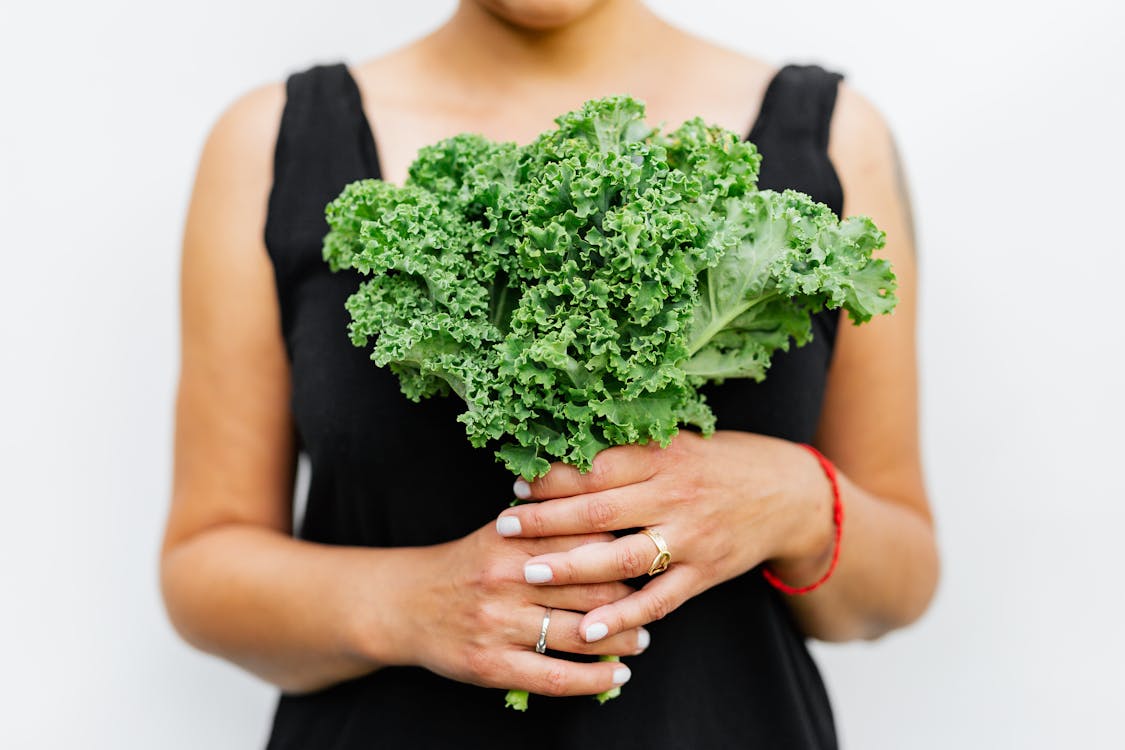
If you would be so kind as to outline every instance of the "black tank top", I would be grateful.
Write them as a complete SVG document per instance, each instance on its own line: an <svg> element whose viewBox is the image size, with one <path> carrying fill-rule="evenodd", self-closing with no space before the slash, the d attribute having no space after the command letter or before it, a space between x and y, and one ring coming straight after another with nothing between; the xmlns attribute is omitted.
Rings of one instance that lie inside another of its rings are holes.
<svg viewBox="0 0 1125 750"><path fill-rule="evenodd" d="M401 394L397 378L349 342L344 302L362 280L355 270L332 273L321 257L325 205L351 180L380 176L378 157L356 84L345 64L317 66L290 76L278 138L264 239L274 268L284 341L291 365L292 401L299 448L310 460L311 476L300 537L317 543L389 547L431 545L459 538L493 521L510 499L513 477L486 451L472 448L457 417L460 400L440 397L414 404ZM273 724L269 748L473 748L549 750L707 748L834 748L836 744L830 705L818 671L784 602L755 569L699 595L649 627L653 641L647 653L627 659L633 675L620 697L602 706L589 697L555 699L533 696L528 713L504 709L503 691L460 684L416 667L392 667L310 694L280 696ZM839 75L814 66L782 67L771 81L749 137L763 154L760 183L763 188L796 188L841 212L842 188L826 152ZM807 346L777 355L764 383L736 379L706 390L721 429L739 429L808 443L816 430L838 319L836 312L814 317L814 339Z"/></svg>

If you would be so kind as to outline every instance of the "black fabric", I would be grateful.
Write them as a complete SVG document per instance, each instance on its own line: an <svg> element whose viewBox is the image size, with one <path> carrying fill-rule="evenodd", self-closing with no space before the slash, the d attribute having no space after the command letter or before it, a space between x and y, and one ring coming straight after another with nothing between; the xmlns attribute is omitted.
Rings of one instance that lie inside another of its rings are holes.
<svg viewBox="0 0 1125 750"><path fill-rule="evenodd" d="M459 538L492 521L510 497L512 478L487 452L471 448L456 416L461 406L456 399L430 399L416 405L401 395L395 375L370 363L366 352L349 343L344 302L362 280L356 271L331 273L321 258L325 205L351 180L379 176L378 157L354 79L343 64L317 66L290 76L279 135L265 236L276 279L284 337L292 372L292 406L300 447L311 462L311 479L301 537L326 544L381 546L429 545ZM755 570L697 596L664 619L649 625L654 643L647 653L628 659L634 675L619 698L602 707L590 698L554 699L534 697L526 715L503 708L503 691L463 685L417 668L394 667L311 694L280 696L268 748L534 748L538 750L708 748L835 748L836 742L830 706L821 678L783 601ZM763 155L761 187L800 189L841 213L843 193L825 148L839 76L815 66L782 67L771 82L751 136ZM835 313L815 316L814 340L803 348L777 355L765 383L735 380L707 390L720 426L809 442L816 428L838 320Z"/></svg>

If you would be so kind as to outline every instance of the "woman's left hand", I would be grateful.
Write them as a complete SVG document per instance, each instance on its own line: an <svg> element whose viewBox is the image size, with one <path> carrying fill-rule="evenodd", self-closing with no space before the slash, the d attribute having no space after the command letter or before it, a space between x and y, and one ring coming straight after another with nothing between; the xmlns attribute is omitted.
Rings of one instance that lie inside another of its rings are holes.
<svg viewBox="0 0 1125 750"><path fill-rule="evenodd" d="M587 475L559 462L532 485L517 480L514 493L522 499L538 501L508 509L498 518L497 529L503 536L540 537L645 528L659 530L671 552L671 565L634 594L586 613L578 627L588 643L659 619L704 590L744 573L767 560L798 584L798 577L816 578L830 560L834 538L832 490L815 457L797 443L745 432L716 432L710 439L682 430L666 450L655 445L614 447L599 453ZM566 553L545 554L528 560L524 569L528 583L560 585L619 581L647 574L658 552L655 542L646 534L632 533L610 542L587 544Z"/></svg>

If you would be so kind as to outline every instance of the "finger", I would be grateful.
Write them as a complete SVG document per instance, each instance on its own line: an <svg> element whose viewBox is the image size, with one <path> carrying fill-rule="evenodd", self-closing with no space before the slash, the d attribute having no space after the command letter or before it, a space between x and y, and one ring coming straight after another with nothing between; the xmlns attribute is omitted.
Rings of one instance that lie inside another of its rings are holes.
<svg viewBox="0 0 1125 750"><path fill-rule="evenodd" d="M567 552L543 555L531 558L524 564L524 578L527 583L559 585L620 581L647 573L658 553L658 549L650 538L642 534L630 534L611 542L593 543L581 546Z"/></svg>
<svg viewBox="0 0 1125 750"><path fill-rule="evenodd" d="M520 546L528 555L538 555L568 551L587 544L612 542L616 538L613 534L607 532L595 533L545 536L541 538L529 538L525 540L520 540Z"/></svg>
<svg viewBox="0 0 1125 750"><path fill-rule="evenodd" d="M619 662L573 662L538 654L532 651L514 650L506 653L503 661L507 670L497 687L511 687L546 696L596 695L624 684L631 676L630 669Z"/></svg>
<svg viewBox="0 0 1125 750"><path fill-rule="evenodd" d="M642 628L625 629L596 643L588 642L578 628L583 615L577 612L552 608L548 624L546 649L578 654L629 656L641 653L650 644L650 635ZM520 615L519 634L513 639L518 643L532 649L537 644L546 608L532 606L526 616Z"/></svg>
<svg viewBox="0 0 1125 750"><path fill-rule="evenodd" d="M618 601L633 593L635 589L621 582L584 584L566 586L548 586L536 589L532 603L548 607L579 612L588 612L599 607Z"/></svg>
<svg viewBox="0 0 1125 750"><path fill-rule="evenodd" d="M621 487L542 502L530 503L507 509L497 518L496 529L501 535L511 537L549 537L561 535L577 535L639 527L649 522L652 515L659 512L660 505L650 483L642 482Z"/></svg>
<svg viewBox="0 0 1125 750"><path fill-rule="evenodd" d="M617 538L611 534L602 534L576 535L530 539L502 540L493 540L499 547L486 563L477 570L477 582L487 587L509 588L513 583L527 583L527 574L523 567L527 559L547 554L561 554L585 545L598 543L604 544ZM587 611L593 607L582 607L580 611Z"/></svg>
<svg viewBox="0 0 1125 750"><path fill-rule="evenodd" d="M513 492L520 500L540 500L577 495L626 485L642 481L651 477L656 473L656 460L659 447L655 442L645 446L633 445L616 446L602 451L595 456L590 472L583 473L571 465L555 462L547 473L530 484L519 478L513 486Z"/></svg>
<svg viewBox="0 0 1125 750"><path fill-rule="evenodd" d="M663 618L694 594L694 579L690 570L685 567L677 568L673 565L668 571L653 578L642 588L626 598L591 611L582 617L578 627L586 640L595 645L602 640L613 638L616 633L631 632L636 628Z"/></svg>

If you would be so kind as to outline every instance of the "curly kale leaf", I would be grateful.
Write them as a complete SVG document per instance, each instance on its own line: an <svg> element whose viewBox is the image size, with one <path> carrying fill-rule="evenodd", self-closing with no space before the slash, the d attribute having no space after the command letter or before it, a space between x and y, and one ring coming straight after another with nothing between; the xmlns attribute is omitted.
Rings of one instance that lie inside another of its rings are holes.
<svg viewBox="0 0 1125 750"><path fill-rule="evenodd" d="M523 147L462 134L421 150L403 188L370 179L351 184L328 207L324 257L333 270L350 267L368 277L347 303L352 343L370 348L373 361L394 371L412 400L454 392L468 404L460 418L474 446L499 445L498 456L510 469L530 480L546 472L551 461L562 460L586 471L597 452L611 445L656 441L665 446L684 424L710 435L716 423L697 386L731 377L763 378L774 351L810 340L810 314L825 308L844 307L857 324L894 306L894 277L885 261L871 260L884 236L867 218L839 222L828 208L799 193L757 190L758 150L737 135L695 119L666 134L644 124L644 106L627 96L594 100L556 119L557 126Z"/></svg>
<svg viewBox="0 0 1125 750"><path fill-rule="evenodd" d="M777 192L764 190L736 199L727 199L707 219L725 249L718 263L699 274L700 302L696 307L688 344L690 359L682 365L697 383L742 376L762 381L775 350L788 350L791 340L799 347L811 339L811 313L843 306L856 324L867 321L872 315L889 312L895 305L893 274L887 261L870 259L873 250L883 246L884 236L869 219L858 217L839 223L830 208L794 191Z"/></svg>

